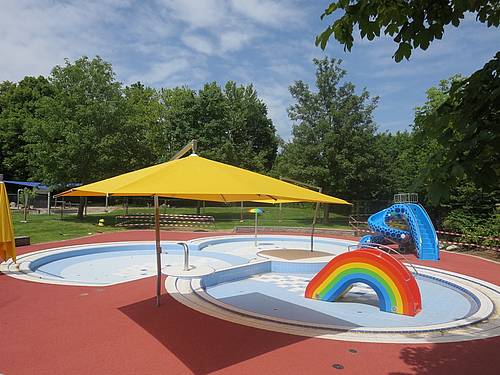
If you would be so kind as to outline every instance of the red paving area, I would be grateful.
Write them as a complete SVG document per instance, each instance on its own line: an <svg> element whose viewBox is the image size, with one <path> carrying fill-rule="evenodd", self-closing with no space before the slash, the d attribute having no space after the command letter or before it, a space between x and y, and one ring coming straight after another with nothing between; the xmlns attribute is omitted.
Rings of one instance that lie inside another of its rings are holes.
<svg viewBox="0 0 500 375"><path fill-rule="evenodd" d="M494 374L500 373L500 338L437 345L375 344L315 339L261 330L228 322L199 313L179 303L164 292L160 308L155 307L155 284L154 277L107 287L83 287L61 286L22 281L0 274L0 374L204 374L208 373L227 374ZM500 264L454 253L443 253L441 262L415 262L471 275L500 285ZM57 246L97 242L153 239L153 233L147 230L103 234L85 238L58 242ZM163 239L184 240L208 235L204 233L162 232ZM56 244L40 244L18 249L20 253L54 247ZM342 369L333 368L334 364L342 365Z"/></svg>

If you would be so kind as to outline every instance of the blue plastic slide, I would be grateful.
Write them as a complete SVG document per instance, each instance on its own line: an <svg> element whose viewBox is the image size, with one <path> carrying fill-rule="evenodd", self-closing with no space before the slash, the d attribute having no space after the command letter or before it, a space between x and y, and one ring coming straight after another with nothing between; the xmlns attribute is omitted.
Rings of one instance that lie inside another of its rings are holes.
<svg viewBox="0 0 500 375"><path fill-rule="evenodd" d="M419 259L426 260L439 260L439 248L437 236L433 224L424 208L421 205L413 203L399 203L391 206L370 216L368 222L369 228L377 234L373 236L364 236L360 241L360 245L367 242L378 243L383 243L384 239L389 239L398 243L403 243L411 241L415 246ZM392 218L402 218L407 224L409 231L396 228L390 226L389 223Z"/></svg>

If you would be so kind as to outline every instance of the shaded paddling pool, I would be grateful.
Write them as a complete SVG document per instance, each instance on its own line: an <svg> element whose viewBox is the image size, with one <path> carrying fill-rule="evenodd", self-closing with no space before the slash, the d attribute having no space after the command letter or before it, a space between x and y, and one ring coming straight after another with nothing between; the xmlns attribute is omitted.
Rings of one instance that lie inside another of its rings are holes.
<svg viewBox="0 0 500 375"><path fill-rule="evenodd" d="M304 334L301 330L313 330L390 333L395 334L441 331L467 326L484 320L492 315L500 293L497 288L454 274L426 267L416 267L416 279L422 294L422 311L414 317L379 311L377 294L365 284L357 284L337 302L328 302L304 298L304 290L311 278L335 256L347 251L356 242L340 239L319 237L314 240L315 254L309 252L310 238L305 236L264 235L258 237L257 247L252 236L230 236L210 237L187 241L190 249L190 263L196 267L206 267L213 271L199 277L168 277L166 283L168 292L180 302L205 313L244 324L266 327L270 324L277 330L276 325L286 325L283 331ZM22 279L48 283L70 285L104 286L156 275L155 248L154 242L115 242L57 248L21 255L18 259L18 268L11 262L2 264L3 272ZM177 243L164 241L162 245L162 263L165 270L172 266L182 265L184 260L183 247Z"/></svg>

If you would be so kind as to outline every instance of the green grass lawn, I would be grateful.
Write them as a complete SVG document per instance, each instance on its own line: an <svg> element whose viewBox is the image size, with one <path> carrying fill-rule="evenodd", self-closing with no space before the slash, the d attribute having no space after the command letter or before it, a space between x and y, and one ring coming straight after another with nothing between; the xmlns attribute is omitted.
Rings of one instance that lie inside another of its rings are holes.
<svg viewBox="0 0 500 375"><path fill-rule="evenodd" d="M123 228L114 227L114 216L124 214L122 208L109 213L88 215L82 220L78 220L74 214L64 216L62 221L59 214L48 215L44 214L29 214L27 223L20 223L23 218L22 213L13 213L13 219L16 236L26 235L31 237L31 242L36 243L67 239L103 232L127 230ZM283 207L280 220L279 206L264 207L264 213L259 216L259 226L310 227L314 213L312 206L303 207ZM225 230L232 229L236 226L254 226L254 215L247 212L248 208L244 208L244 221L240 223L240 207L206 207L202 214L214 216L217 230ZM330 214L331 223L328 225L318 224L317 228L348 228L346 216ZM196 207L187 208L162 208L161 213L196 214ZM130 208L128 213L153 213L153 208ZM97 226L98 220L102 218L105 220L105 227Z"/></svg>

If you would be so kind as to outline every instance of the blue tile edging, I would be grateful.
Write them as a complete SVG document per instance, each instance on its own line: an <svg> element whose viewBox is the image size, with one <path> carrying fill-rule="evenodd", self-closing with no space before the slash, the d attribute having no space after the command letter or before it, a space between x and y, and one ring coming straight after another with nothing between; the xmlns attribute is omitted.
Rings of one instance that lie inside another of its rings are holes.
<svg viewBox="0 0 500 375"><path fill-rule="evenodd" d="M201 286L205 289L222 283L235 281L248 278L254 275L259 274L272 272L287 273L308 273L315 274L321 270L328 262L314 263L309 263L291 262L271 260L265 260L263 261L254 262L227 268L222 270L218 270L211 274L201 277Z"/></svg>

